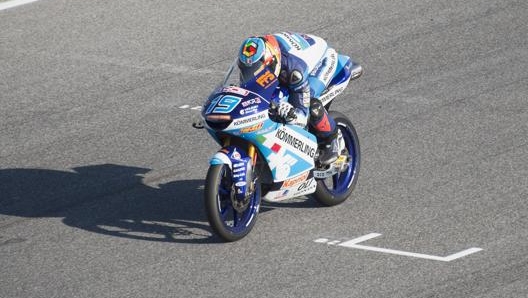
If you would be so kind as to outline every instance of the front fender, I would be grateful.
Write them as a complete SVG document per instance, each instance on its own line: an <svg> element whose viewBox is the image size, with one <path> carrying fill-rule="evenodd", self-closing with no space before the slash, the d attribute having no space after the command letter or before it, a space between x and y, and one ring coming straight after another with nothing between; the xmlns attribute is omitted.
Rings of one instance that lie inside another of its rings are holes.
<svg viewBox="0 0 528 298"><path fill-rule="evenodd" d="M232 170L232 162L230 158L228 156L226 152L224 152L224 149L222 149L213 155L213 156L210 160L210 165L219 165L224 164L228 165L231 170Z"/></svg>
<svg viewBox="0 0 528 298"><path fill-rule="evenodd" d="M244 200L248 194L248 186L252 181L252 167L251 158L246 153L246 152L235 146L228 146L221 149L216 153L213 156L210 160L210 166L224 164L228 165L231 171L232 181L235 188L235 194L237 199Z"/></svg>

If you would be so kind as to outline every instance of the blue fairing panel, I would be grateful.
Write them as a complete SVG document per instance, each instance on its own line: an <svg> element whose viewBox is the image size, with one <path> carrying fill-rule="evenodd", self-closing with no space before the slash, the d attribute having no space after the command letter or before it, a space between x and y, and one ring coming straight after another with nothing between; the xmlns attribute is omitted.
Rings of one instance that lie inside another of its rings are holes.
<svg viewBox="0 0 528 298"><path fill-rule="evenodd" d="M235 189L235 196L240 199L244 199L246 197L247 187L251 181L247 180L252 178L247 176L251 171L252 166L251 164L251 160L244 151L234 146L228 146L220 150L211 158L210 163L212 165L220 165L224 164L228 165L231 170L231 174L233 185Z"/></svg>
<svg viewBox="0 0 528 298"><path fill-rule="evenodd" d="M320 79L319 81L319 78L311 76L308 79L310 87L310 91L311 97L318 98L326 88L326 87Z"/></svg>
<svg viewBox="0 0 528 298"><path fill-rule="evenodd" d="M338 58L338 62L335 76L334 77L331 81L329 85L334 85L339 84L348 80L351 74L350 70L353 64L352 60L347 56L343 55L339 55Z"/></svg>

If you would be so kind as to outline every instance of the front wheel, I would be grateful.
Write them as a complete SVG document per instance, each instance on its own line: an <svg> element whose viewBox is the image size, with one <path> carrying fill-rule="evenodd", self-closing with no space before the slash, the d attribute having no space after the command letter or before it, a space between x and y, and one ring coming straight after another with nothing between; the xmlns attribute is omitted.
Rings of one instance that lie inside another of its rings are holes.
<svg viewBox="0 0 528 298"><path fill-rule="evenodd" d="M241 239L249 233L255 224L258 214L261 196L260 183L256 181L253 193L247 202L242 207L239 205L235 208L232 201L236 199L234 193L231 170L227 164L213 165L209 168L206 179L204 193L205 207L209 223L214 232L226 241L235 241Z"/></svg>
<svg viewBox="0 0 528 298"><path fill-rule="evenodd" d="M318 180L316 191L314 194L315 199L322 204L327 206L331 206L339 204L345 201L351 194L357 182L360 168L360 149L358 136L354 127L348 118L341 113L334 111L330 111L329 115L334 118L341 137L343 138L344 148L341 148L341 155L347 156L347 166L343 171L323 180Z"/></svg>

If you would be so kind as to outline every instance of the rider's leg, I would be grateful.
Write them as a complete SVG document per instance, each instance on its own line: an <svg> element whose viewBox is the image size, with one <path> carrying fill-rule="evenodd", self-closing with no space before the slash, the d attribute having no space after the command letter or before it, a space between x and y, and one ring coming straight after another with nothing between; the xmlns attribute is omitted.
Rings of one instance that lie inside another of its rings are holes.
<svg viewBox="0 0 528 298"><path fill-rule="evenodd" d="M319 156L319 162L324 165L328 165L336 160L339 154L338 150L337 135L337 127L333 118L329 115L319 99L312 98L310 104L310 125L317 138L321 152Z"/></svg>
<svg viewBox="0 0 528 298"><path fill-rule="evenodd" d="M310 102L310 118L309 122L312 129L317 138L321 152L319 158L319 162L324 165L330 164L336 160L338 156L337 131L336 125L334 120L327 112L322 103L318 98L326 88L337 71L338 55L336 51L332 48L328 48L321 62L320 66L314 74L310 76L308 80L310 84L312 98Z"/></svg>

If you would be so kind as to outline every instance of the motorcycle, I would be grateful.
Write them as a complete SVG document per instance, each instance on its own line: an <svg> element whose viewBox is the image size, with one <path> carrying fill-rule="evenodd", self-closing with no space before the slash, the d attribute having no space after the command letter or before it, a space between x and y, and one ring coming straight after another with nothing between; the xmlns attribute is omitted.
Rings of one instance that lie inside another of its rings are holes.
<svg viewBox="0 0 528 298"><path fill-rule="evenodd" d="M247 82L240 84L238 69L235 62L230 67L222 83L208 98L202 108L201 121L208 132L221 147L212 157L205 181L204 195L206 214L212 230L225 241L236 241L246 236L252 229L258 217L261 200L268 202L277 202L301 196L311 196L323 205L332 206L344 202L352 192L357 182L360 165L360 150L358 137L355 128L346 116L334 110L328 113L334 118L338 128L339 158L330 165L324 166L318 162L319 149L315 135L309 129L285 121L277 116L277 103L288 98L288 89L279 87L278 79L269 69L264 68ZM345 55L339 55L336 69L329 85L319 98L328 111L333 99L344 90L350 81L359 77L362 73L362 68ZM294 120L295 114L291 114L289 120Z"/></svg>

